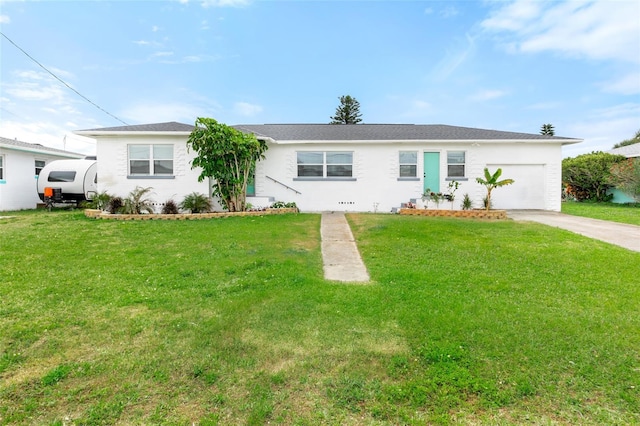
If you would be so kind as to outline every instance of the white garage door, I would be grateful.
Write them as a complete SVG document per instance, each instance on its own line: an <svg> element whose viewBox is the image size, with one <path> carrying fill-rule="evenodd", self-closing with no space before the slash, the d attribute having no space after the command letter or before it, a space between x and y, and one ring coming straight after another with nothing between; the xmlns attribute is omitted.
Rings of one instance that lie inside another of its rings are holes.
<svg viewBox="0 0 640 426"><path fill-rule="evenodd" d="M497 188L492 191L492 207L496 209L545 209L545 201L546 181L544 171L544 165L520 164L513 164L511 165L488 165L489 170L494 173L497 168L502 168L502 174L500 179L512 179L516 182L510 185Z"/></svg>

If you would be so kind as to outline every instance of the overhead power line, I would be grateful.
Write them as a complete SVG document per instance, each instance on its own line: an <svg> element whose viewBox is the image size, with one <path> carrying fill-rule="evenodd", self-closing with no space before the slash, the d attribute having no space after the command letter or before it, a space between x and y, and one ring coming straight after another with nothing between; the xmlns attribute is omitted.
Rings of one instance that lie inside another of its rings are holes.
<svg viewBox="0 0 640 426"><path fill-rule="evenodd" d="M25 55L58 81L89 103L116 120L126 125L130 125L129 124L107 111L92 101L72 87L59 77L43 65L30 55L23 49L19 46L0 30L0 34Z"/></svg>

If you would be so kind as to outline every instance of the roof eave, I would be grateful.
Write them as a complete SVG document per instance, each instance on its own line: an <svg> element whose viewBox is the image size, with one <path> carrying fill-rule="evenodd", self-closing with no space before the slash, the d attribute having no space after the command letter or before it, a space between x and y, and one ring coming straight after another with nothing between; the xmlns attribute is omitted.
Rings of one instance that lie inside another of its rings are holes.
<svg viewBox="0 0 640 426"><path fill-rule="evenodd" d="M82 158L86 155L77 153L69 152L56 151L44 149L33 148L17 146L9 144L0 143L0 148L23 152L52 156L68 158Z"/></svg>
<svg viewBox="0 0 640 426"><path fill-rule="evenodd" d="M374 143L378 144L389 143L393 144L440 143L453 144L458 143L463 144L467 144L512 143L526 143L559 144L566 145L573 144L582 142L582 139L406 139L402 140L400 139L360 140L276 140L269 138L272 143L285 145L290 144L361 144Z"/></svg>
<svg viewBox="0 0 640 426"><path fill-rule="evenodd" d="M88 137L92 137L125 136L189 136L192 132L184 131L74 131L73 133L77 135Z"/></svg>

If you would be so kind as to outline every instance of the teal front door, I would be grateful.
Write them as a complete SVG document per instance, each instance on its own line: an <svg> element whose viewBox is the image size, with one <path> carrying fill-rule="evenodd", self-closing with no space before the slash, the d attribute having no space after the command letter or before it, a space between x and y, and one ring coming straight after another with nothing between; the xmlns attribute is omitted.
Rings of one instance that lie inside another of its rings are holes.
<svg viewBox="0 0 640 426"><path fill-rule="evenodd" d="M440 154L437 152L424 152L424 160L423 191L424 193L428 189L432 192L439 192L440 180L439 171L440 173L440 162L439 158Z"/></svg>

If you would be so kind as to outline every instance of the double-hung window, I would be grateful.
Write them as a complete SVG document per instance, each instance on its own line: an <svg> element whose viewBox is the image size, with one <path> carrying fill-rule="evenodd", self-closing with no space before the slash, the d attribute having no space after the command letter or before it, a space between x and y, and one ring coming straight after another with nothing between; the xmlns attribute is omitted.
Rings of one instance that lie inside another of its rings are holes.
<svg viewBox="0 0 640 426"><path fill-rule="evenodd" d="M152 145L150 144L128 145L129 170L128 171L130 176L173 176L173 145L167 144L158 144Z"/></svg>
<svg viewBox="0 0 640 426"><path fill-rule="evenodd" d="M301 151L297 153L297 178L353 178L353 152L347 151Z"/></svg>
<svg viewBox="0 0 640 426"><path fill-rule="evenodd" d="M447 178L465 178L465 173L466 155L465 151L447 151Z"/></svg>
<svg viewBox="0 0 640 426"><path fill-rule="evenodd" d="M417 178L417 161L418 155L417 151L399 151L399 178Z"/></svg>

